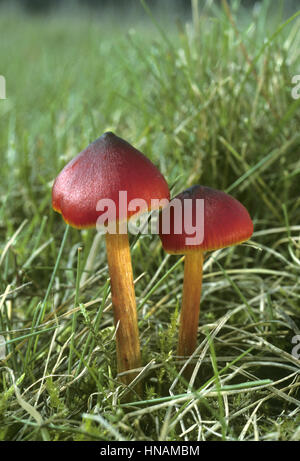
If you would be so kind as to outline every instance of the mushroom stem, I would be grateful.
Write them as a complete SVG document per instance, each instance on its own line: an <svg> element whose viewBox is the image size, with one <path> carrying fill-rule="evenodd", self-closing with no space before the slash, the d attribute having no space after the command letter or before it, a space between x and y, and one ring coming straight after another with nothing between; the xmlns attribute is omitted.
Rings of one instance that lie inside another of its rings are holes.
<svg viewBox="0 0 300 461"><path fill-rule="evenodd" d="M140 347L135 293L134 289L133 276L129 244L128 234L112 234L106 233L106 244L108 264L110 277L112 300L114 315L114 322L117 327L116 337L117 351L117 364L119 373L141 367ZM121 379L127 386L136 377L137 373L129 373L123 375Z"/></svg>
<svg viewBox="0 0 300 461"><path fill-rule="evenodd" d="M200 300L202 288L203 252L200 250L185 254L183 292L181 312L180 318L179 337L177 352L178 356L190 356L194 351L196 347L200 308Z"/></svg>

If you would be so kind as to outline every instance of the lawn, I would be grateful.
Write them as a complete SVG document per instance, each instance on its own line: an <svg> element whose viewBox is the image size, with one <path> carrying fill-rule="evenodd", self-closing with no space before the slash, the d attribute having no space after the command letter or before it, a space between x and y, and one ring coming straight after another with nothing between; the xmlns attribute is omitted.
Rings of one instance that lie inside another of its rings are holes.
<svg viewBox="0 0 300 461"><path fill-rule="evenodd" d="M300 132L300 90L292 78L300 73L300 13L285 13L282 1L265 1L248 10L237 1L219 3L193 0L193 16L170 18L142 2L141 15L122 18L108 10L99 15L77 10L49 15L28 15L16 8L0 8L0 74L6 78L6 100L0 100L0 160L1 164L0 247L0 332L2 343L0 362L0 440L202 441L210 440L300 440ZM249 242L206 254L197 349L191 360L194 371L189 382L181 374L185 361L175 357L183 279L183 257L165 254L157 235L130 236L143 364L138 378L145 388L142 395L132 395L117 375L115 336L104 238L94 231L69 228L51 206L52 182L67 162L108 129L129 142L151 159L168 181L172 196L197 183L226 191L244 204L254 221L254 234Z"/></svg>

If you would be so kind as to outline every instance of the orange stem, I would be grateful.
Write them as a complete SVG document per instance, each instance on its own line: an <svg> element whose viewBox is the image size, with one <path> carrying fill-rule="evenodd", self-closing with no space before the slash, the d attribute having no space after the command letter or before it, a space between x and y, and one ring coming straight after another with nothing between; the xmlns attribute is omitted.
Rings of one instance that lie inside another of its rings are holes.
<svg viewBox="0 0 300 461"><path fill-rule="evenodd" d="M202 287L203 251L196 250L195 252L186 254L185 258L183 292L179 332L179 339L177 353L180 356L186 357L191 355L194 351L196 347L200 309L200 302Z"/></svg>
<svg viewBox="0 0 300 461"><path fill-rule="evenodd" d="M116 340L118 373L141 367L141 360L137 312L130 252L128 234L112 234L106 233L106 244L108 264L110 277L112 300L114 315L114 322L117 327ZM137 373L129 373L122 376L122 380L127 386L136 377Z"/></svg>

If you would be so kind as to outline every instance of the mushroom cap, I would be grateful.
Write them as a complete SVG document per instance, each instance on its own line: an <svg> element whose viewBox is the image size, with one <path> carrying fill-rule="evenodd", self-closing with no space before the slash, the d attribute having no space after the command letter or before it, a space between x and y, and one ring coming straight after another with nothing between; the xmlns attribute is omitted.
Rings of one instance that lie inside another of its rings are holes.
<svg viewBox="0 0 300 461"><path fill-rule="evenodd" d="M199 250L204 251L211 251L241 243L249 239L253 232L253 224L248 212L244 206L236 199L222 191L205 186L195 185L179 194L173 199L169 203L161 212L159 227L162 244L165 251L172 254L185 254L190 252ZM187 244L186 239L196 236L196 232L192 233L186 233L184 223L184 199L190 199L191 207L192 225L196 227L196 199L204 199L203 224L203 239L201 243L196 245L191 245ZM162 222L163 216L170 217L170 233L162 233ZM171 206L175 198L180 200L182 205L182 214L176 214ZM175 233L176 225L176 219L181 221L182 231L178 234Z"/></svg>
<svg viewBox="0 0 300 461"><path fill-rule="evenodd" d="M105 211L96 211L98 201L102 199L109 199L114 201L116 208L116 214L110 219L119 221L129 218L137 212L126 210L124 217L124 208L119 206L119 191L127 191L127 209L130 201L134 199L143 199L148 206L138 212L150 211L152 199L169 199L169 188L163 176L150 160L127 142L110 132L106 132L80 153L65 166L55 180L52 191L52 205L55 211L61 213L65 221L72 226L78 228L87 228L95 226L98 218Z"/></svg>

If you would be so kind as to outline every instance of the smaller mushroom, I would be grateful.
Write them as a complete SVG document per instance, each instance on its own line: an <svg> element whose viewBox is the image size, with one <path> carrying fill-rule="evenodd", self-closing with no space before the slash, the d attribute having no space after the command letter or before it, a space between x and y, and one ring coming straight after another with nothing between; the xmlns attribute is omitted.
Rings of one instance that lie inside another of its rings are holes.
<svg viewBox="0 0 300 461"><path fill-rule="evenodd" d="M160 217L160 236L163 248L169 254L185 254L184 277L177 355L186 357L191 355L196 348L202 286L203 254L207 251L212 251L241 243L249 239L253 232L253 223L246 208L237 200L224 192L204 186L196 185L176 195L162 211ZM203 207L197 205L197 200L202 203ZM174 207L175 202L182 207ZM201 238L197 239L197 232ZM164 234L164 225L167 230ZM177 212L181 208L182 213ZM202 225L202 233L200 228Z"/></svg>

